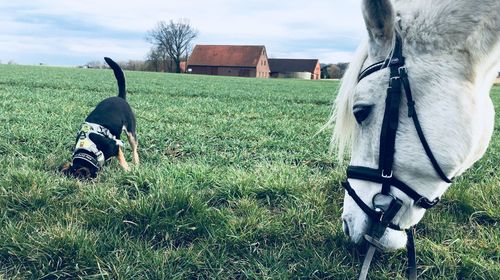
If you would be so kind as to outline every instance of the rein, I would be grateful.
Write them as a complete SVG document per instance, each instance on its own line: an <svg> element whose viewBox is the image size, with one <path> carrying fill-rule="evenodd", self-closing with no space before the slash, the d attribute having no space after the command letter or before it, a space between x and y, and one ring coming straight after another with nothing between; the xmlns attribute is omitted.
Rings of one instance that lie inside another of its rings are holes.
<svg viewBox="0 0 500 280"><path fill-rule="evenodd" d="M391 194L391 187L397 188L413 200L415 206L428 209L436 205L439 201L439 197L431 200L421 195L408 185L394 176L393 169L396 134L399 122L399 112L403 92L406 97L408 112L408 117L412 118L417 133L425 152L438 176L447 183L451 183L451 179L447 177L435 158L423 133L415 108L415 103L413 99L404 57L402 53L402 41L401 36L396 30L395 35L395 45L390 58L371 65L361 71L358 77L358 83L364 78L382 69L389 68L390 76L385 103L385 109L380 137L380 144L378 169L361 166L347 166L347 178L374 182L382 185L381 192L375 195L372 200L372 208L360 198L347 180L341 184L356 203L370 218L372 223L369 232L363 237L370 245L365 256L359 278L361 280L366 279L373 256L377 250L385 251L379 240L383 235L387 228L406 231L407 237L408 278L412 280L417 279L416 254L414 239L415 230L414 226L407 229L402 229L392 221L403 205L402 201Z"/></svg>

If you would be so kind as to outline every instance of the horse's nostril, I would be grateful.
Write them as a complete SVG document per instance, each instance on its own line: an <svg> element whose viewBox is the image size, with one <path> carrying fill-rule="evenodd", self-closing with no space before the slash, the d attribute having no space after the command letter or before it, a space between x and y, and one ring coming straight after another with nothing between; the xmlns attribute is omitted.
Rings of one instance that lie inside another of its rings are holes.
<svg viewBox="0 0 500 280"><path fill-rule="evenodd" d="M343 230L345 234L345 235L350 236L349 233L349 228L346 220L344 218L343 221Z"/></svg>

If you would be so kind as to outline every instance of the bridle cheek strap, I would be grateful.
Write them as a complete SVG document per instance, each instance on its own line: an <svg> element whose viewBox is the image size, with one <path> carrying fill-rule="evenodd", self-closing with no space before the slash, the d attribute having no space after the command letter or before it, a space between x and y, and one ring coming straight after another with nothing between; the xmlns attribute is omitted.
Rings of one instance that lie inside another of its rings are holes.
<svg viewBox="0 0 500 280"><path fill-rule="evenodd" d="M398 69L402 83L402 87L404 92L406 96L408 109L408 117L411 117L424 150L436 172L443 181L447 183L452 183L452 179L447 177L435 158L429 145L426 139L419 121L417 113L415 109L415 103L412 96L411 88L409 83L407 70L405 66Z"/></svg>

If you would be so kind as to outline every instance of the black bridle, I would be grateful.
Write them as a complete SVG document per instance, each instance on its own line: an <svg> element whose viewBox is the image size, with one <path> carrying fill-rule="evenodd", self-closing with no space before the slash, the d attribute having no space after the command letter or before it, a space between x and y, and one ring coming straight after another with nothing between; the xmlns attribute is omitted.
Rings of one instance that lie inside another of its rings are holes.
<svg viewBox="0 0 500 280"><path fill-rule="evenodd" d="M384 250L379 241L387 228L406 231L408 237L407 246L409 279L417 279L414 239L414 227L407 229L402 229L391 221L403 205L402 201L391 194L391 187L397 188L411 198L415 206L428 209L436 205L439 201L439 197L431 200L421 195L408 185L397 178L393 172L396 134L399 122L399 115L402 93L406 95L408 115L412 119L421 143L431 163L439 177L448 184L452 181L447 177L437 162L423 133L415 108L415 103L412 96L407 70L405 66L405 59L402 53L402 40L400 35L396 30L395 35L395 45L391 57L369 66L358 75L358 83L364 78L375 72L386 68L390 69L390 76L385 103L385 109L380 137L380 144L378 169L361 166L347 166L347 178L374 182L382 185L381 192L374 196L372 201L373 207L369 206L360 198L347 180L341 184L356 203L370 218L372 223L369 233L363 237L370 245L363 264L359 279L365 279L372 259L376 249Z"/></svg>

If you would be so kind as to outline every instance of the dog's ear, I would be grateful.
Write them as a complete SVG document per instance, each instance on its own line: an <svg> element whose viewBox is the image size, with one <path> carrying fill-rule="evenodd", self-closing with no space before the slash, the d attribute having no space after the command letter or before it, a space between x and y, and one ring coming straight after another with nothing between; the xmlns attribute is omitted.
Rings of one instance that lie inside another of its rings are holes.
<svg viewBox="0 0 500 280"><path fill-rule="evenodd" d="M69 175L70 174L70 170L72 166L70 162L66 162L68 163L65 163L59 167L59 171L66 175Z"/></svg>
<svg viewBox="0 0 500 280"><path fill-rule="evenodd" d="M94 176L91 171L88 167L80 167L74 171L74 174L75 178L82 180L85 180L92 179Z"/></svg>

